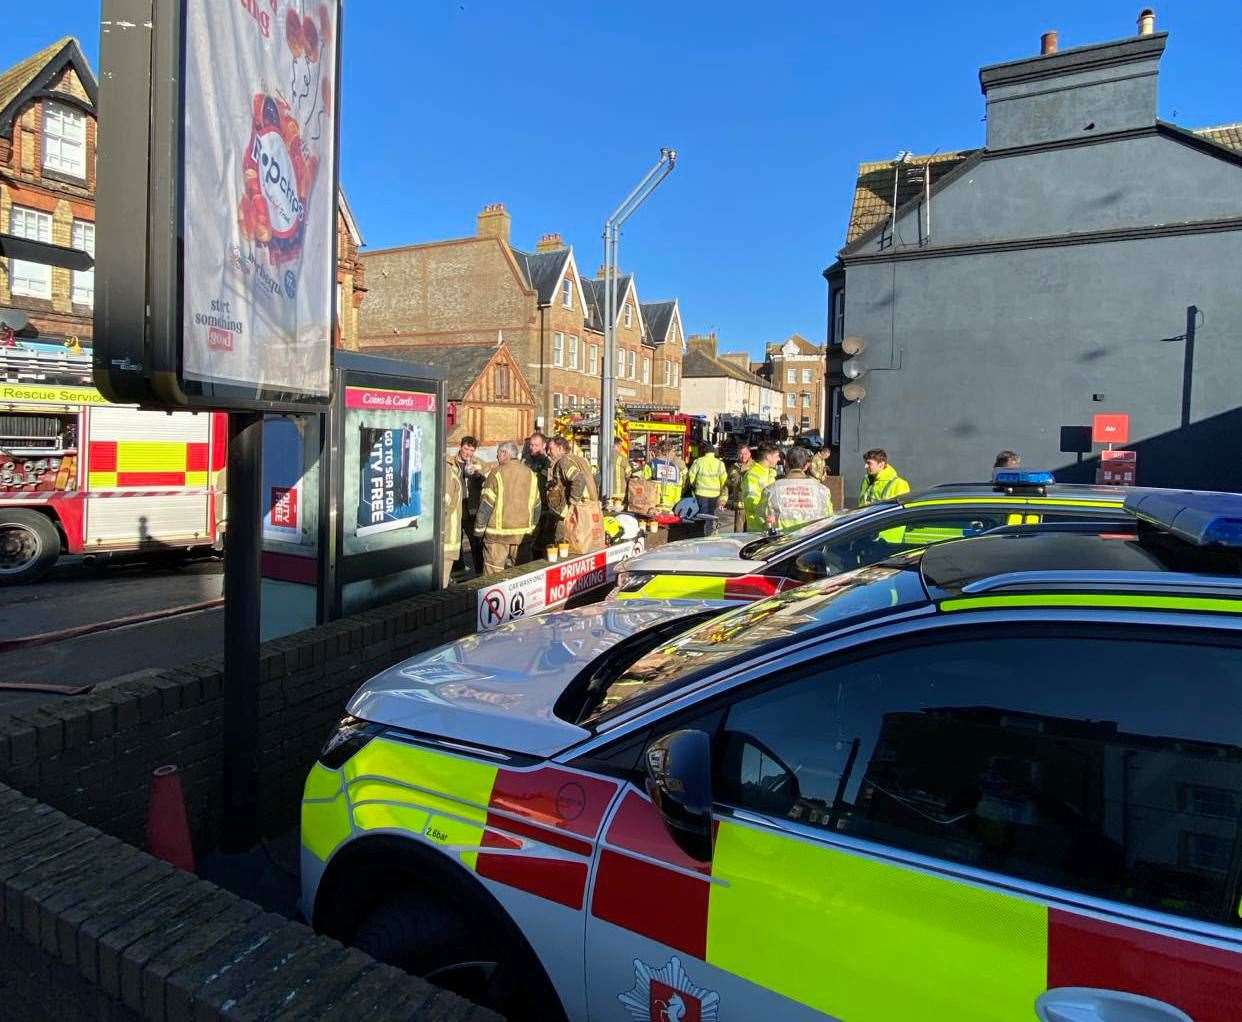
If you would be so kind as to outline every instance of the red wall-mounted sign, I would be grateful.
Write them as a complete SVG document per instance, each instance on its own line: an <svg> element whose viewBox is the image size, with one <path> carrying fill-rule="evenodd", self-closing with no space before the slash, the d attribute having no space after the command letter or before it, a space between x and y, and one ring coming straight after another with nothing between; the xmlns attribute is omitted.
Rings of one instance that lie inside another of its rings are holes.
<svg viewBox="0 0 1242 1022"><path fill-rule="evenodd" d="M1094 415L1092 429L1092 438L1094 443L1101 444L1124 444L1129 442L1129 415L1125 413L1103 413Z"/></svg>

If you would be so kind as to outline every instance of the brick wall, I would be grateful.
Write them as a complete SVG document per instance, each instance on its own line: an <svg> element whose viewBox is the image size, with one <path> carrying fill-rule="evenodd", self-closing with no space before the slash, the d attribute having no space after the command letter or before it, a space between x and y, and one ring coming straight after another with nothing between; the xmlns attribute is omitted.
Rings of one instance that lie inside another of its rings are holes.
<svg viewBox="0 0 1242 1022"><path fill-rule="evenodd" d="M11 789L0 787L0 905L0 1015L25 1022L91 1020L106 1022L208 1020L396 1020L435 1019L441 1022L490 1022L499 1016L275 915Z"/></svg>

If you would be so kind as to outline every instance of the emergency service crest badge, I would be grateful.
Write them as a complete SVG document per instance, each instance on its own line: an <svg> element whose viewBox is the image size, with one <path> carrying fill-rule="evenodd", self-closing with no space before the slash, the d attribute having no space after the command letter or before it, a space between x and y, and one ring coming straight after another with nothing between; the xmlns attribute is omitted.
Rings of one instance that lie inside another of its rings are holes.
<svg viewBox="0 0 1242 1022"><path fill-rule="evenodd" d="M619 994L618 998L636 1022L718 1022L719 994L697 986L691 981L678 957L673 956L664 967L656 969L638 959L634 959L635 985L631 990Z"/></svg>

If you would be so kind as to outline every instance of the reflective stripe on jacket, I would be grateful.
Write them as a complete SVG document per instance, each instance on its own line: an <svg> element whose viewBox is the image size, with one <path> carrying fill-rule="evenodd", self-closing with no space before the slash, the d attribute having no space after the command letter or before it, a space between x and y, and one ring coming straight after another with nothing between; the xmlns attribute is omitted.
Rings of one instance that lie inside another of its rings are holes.
<svg viewBox="0 0 1242 1022"><path fill-rule="evenodd" d="M688 477L691 490L696 497L718 498L727 485L728 479L728 470L715 454L708 454L700 457L690 466Z"/></svg>
<svg viewBox="0 0 1242 1022"><path fill-rule="evenodd" d="M484 484L480 506L475 525L475 534L493 538L519 538L532 531L539 520L541 507L536 479L531 470L517 460L510 460L492 470Z"/></svg>
<svg viewBox="0 0 1242 1022"><path fill-rule="evenodd" d="M460 555L462 534L462 487L461 476L454 463L455 459L449 458L445 464L443 556L455 559Z"/></svg>
<svg viewBox="0 0 1242 1022"><path fill-rule="evenodd" d="M893 466L887 464L875 477L865 476L860 489L859 506L865 506L872 503L889 499L910 492L910 484L899 476Z"/></svg>
<svg viewBox="0 0 1242 1022"><path fill-rule="evenodd" d="M566 453L554 463L550 472L548 497L550 510L558 517L565 518L572 504L599 500L599 488L590 465L581 456L574 453Z"/></svg>
<svg viewBox="0 0 1242 1022"><path fill-rule="evenodd" d="M661 508L671 510L681 498L684 488L684 475L675 460L656 458L648 462L653 478L658 482L660 495L659 504Z"/></svg>
<svg viewBox="0 0 1242 1022"><path fill-rule="evenodd" d="M742 497L745 516L745 528L747 532L760 532L767 530L766 520L761 507L764 492L777 478L776 469L759 463L754 463L746 473L742 481Z"/></svg>
<svg viewBox="0 0 1242 1022"><path fill-rule="evenodd" d="M786 531L805 523L827 517L833 511L830 493L826 487L802 471L791 471L785 478L773 482L763 493L760 510L767 527Z"/></svg>

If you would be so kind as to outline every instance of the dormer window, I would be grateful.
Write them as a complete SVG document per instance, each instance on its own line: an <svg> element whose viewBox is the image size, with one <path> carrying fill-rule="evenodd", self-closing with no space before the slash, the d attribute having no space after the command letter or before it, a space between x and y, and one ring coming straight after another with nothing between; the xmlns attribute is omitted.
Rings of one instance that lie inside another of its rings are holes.
<svg viewBox="0 0 1242 1022"><path fill-rule="evenodd" d="M44 101L43 145L44 151L43 168L85 180L85 115L79 111L60 103Z"/></svg>
<svg viewBox="0 0 1242 1022"><path fill-rule="evenodd" d="M573 282L571 278L567 276L562 280L561 291L561 298L562 304L565 309L573 309Z"/></svg>

